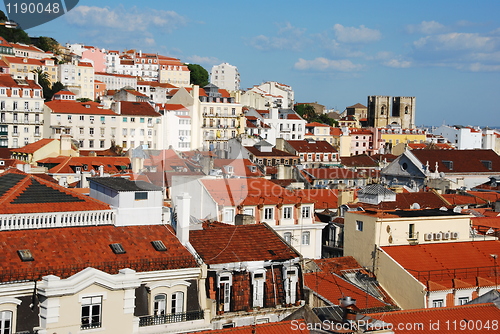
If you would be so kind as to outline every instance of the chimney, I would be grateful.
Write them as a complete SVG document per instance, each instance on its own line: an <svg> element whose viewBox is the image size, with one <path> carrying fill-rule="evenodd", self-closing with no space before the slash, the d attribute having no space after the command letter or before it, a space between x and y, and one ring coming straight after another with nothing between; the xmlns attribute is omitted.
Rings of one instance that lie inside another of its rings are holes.
<svg viewBox="0 0 500 334"><path fill-rule="evenodd" d="M101 165L99 167L99 176L102 177L104 176L104 167L105 166Z"/></svg>
<svg viewBox="0 0 500 334"><path fill-rule="evenodd" d="M340 307L343 309L343 315L342 320L343 322L354 321L356 320L356 315L359 310L359 309L356 305L356 300L348 296L347 296L340 299L339 300Z"/></svg>
<svg viewBox="0 0 500 334"><path fill-rule="evenodd" d="M60 155L67 156L71 156L71 138L73 138L69 135L61 135L60 138Z"/></svg>
<svg viewBox="0 0 500 334"><path fill-rule="evenodd" d="M184 193L177 197L176 209L177 211L177 216L176 235L180 242L184 245L189 244L189 233L190 211L190 201L192 197L188 193Z"/></svg>

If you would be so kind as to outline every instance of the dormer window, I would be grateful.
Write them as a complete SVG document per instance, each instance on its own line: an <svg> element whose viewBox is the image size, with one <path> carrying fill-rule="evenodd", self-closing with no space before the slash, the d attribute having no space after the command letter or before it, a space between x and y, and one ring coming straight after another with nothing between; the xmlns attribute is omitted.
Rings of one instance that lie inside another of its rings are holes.
<svg viewBox="0 0 500 334"><path fill-rule="evenodd" d="M265 269L258 269L252 273L253 298L252 299L253 303L253 307L263 307L264 305L264 286L266 278L266 273Z"/></svg>
<svg viewBox="0 0 500 334"><path fill-rule="evenodd" d="M453 170L453 161L449 161L443 160L442 162L447 169L452 170Z"/></svg>

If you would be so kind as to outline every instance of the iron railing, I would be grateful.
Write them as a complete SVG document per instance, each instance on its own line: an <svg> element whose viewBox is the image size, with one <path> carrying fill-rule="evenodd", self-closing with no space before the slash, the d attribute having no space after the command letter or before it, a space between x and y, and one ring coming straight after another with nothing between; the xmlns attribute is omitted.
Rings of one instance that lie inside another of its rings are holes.
<svg viewBox="0 0 500 334"><path fill-rule="evenodd" d="M183 322L204 319L204 313L201 309L197 311L191 311L180 313L175 313L159 316L144 316L140 317L139 324L140 327L151 326L172 323Z"/></svg>

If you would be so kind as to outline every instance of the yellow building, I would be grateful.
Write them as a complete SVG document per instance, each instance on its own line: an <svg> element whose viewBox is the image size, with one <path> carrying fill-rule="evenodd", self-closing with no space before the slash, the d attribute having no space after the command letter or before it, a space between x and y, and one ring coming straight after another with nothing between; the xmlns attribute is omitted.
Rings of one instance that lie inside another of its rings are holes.
<svg viewBox="0 0 500 334"><path fill-rule="evenodd" d="M2 59L9 67L10 73L14 78L23 78L34 79L34 74L32 71L40 69L48 74L48 79L50 82L52 84L57 81L58 75L57 67L53 59L38 59L15 57L11 57L3 56Z"/></svg>

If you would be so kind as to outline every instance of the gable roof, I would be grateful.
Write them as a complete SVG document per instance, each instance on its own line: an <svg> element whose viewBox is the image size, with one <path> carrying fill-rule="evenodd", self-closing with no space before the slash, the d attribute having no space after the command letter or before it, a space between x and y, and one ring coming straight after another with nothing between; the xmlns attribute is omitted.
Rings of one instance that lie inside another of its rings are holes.
<svg viewBox="0 0 500 334"><path fill-rule="evenodd" d="M214 264L229 263L249 261L290 260L301 256L289 246L270 228L265 224L237 225L230 225L219 223L204 223L203 230L190 231L190 242L197 252L208 265Z"/></svg>
<svg viewBox="0 0 500 334"><path fill-rule="evenodd" d="M149 102L136 102L124 101L120 101L121 106L120 109L121 115L128 116L147 116L158 117L162 115L156 111Z"/></svg>
<svg viewBox="0 0 500 334"><path fill-rule="evenodd" d="M473 286L478 286L481 284L488 286L493 286L495 281L494 274L494 261L489 254L497 254L500 249L500 241L495 240L491 241L434 243L430 244L408 245L384 247L381 249L385 252L417 279L428 287L430 281L448 289L454 288L454 279L458 279ZM497 270L500 270L500 264L497 264Z"/></svg>
<svg viewBox="0 0 500 334"><path fill-rule="evenodd" d="M392 323L395 334L413 334L417 333L426 334L433 334L438 332L442 334L471 333L478 333L477 327L469 327L471 330L466 327L469 322L476 324L491 324L492 319L500 319L500 309L492 303L487 304L477 304L449 307L420 309L406 310L368 314L370 317L384 321L386 323ZM431 324L440 323L439 330L430 327ZM454 323L456 321L457 327L445 325ZM460 324L466 324L465 328L461 329ZM422 327L416 327L413 325L420 325L421 323ZM411 324L410 327L405 325Z"/></svg>
<svg viewBox="0 0 500 334"><path fill-rule="evenodd" d="M103 108L99 103L90 101L88 102L82 102L63 100L53 100L45 103L45 105L51 109L52 114L77 114L100 115L112 115L117 116L119 115L112 110Z"/></svg>
<svg viewBox="0 0 500 334"><path fill-rule="evenodd" d="M493 150L484 150L477 149L473 150L413 150L411 153L425 166L428 161L430 171L435 172L435 164L438 163L438 171L448 173L500 173L500 156L496 154ZM487 168L481 161L491 161L491 169ZM451 161L453 164L451 170L449 164L445 164L446 161Z"/></svg>
<svg viewBox="0 0 500 334"><path fill-rule="evenodd" d="M9 169L0 175L0 214L40 213L51 212L110 210L109 205L89 197L81 195L59 185L36 176L36 175L27 174L16 169Z"/></svg>
<svg viewBox="0 0 500 334"><path fill-rule="evenodd" d="M93 226L7 231L0 232L0 251L2 255L0 262L0 282L25 279L36 280L48 274L58 275L62 278L68 277L88 267L92 267L106 272L110 274L116 274L120 269L129 268L140 272L147 271L196 267L196 261L186 248L180 244L172 227L164 225L152 225L117 227L109 225L106 226ZM25 249L30 250L33 256L33 261L21 261L17 251ZM167 248L167 251L156 251L150 242L161 239ZM126 252L125 254L115 254L109 245L113 243L120 243Z"/></svg>
<svg viewBox="0 0 500 334"><path fill-rule="evenodd" d="M263 205L292 204L301 203L313 203L312 199L298 196L293 192L285 189L267 179L259 178L233 178L231 179L203 179L201 181L215 202L220 205L225 206L231 206L246 205L250 206Z"/></svg>
<svg viewBox="0 0 500 334"><path fill-rule="evenodd" d="M11 152L22 153L32 154L34 153L45 146L54 141L57 141L57 139L51 139L45 138L47 139L41 139L33 143L31 143L20 148L11 149Z"/></svg>

